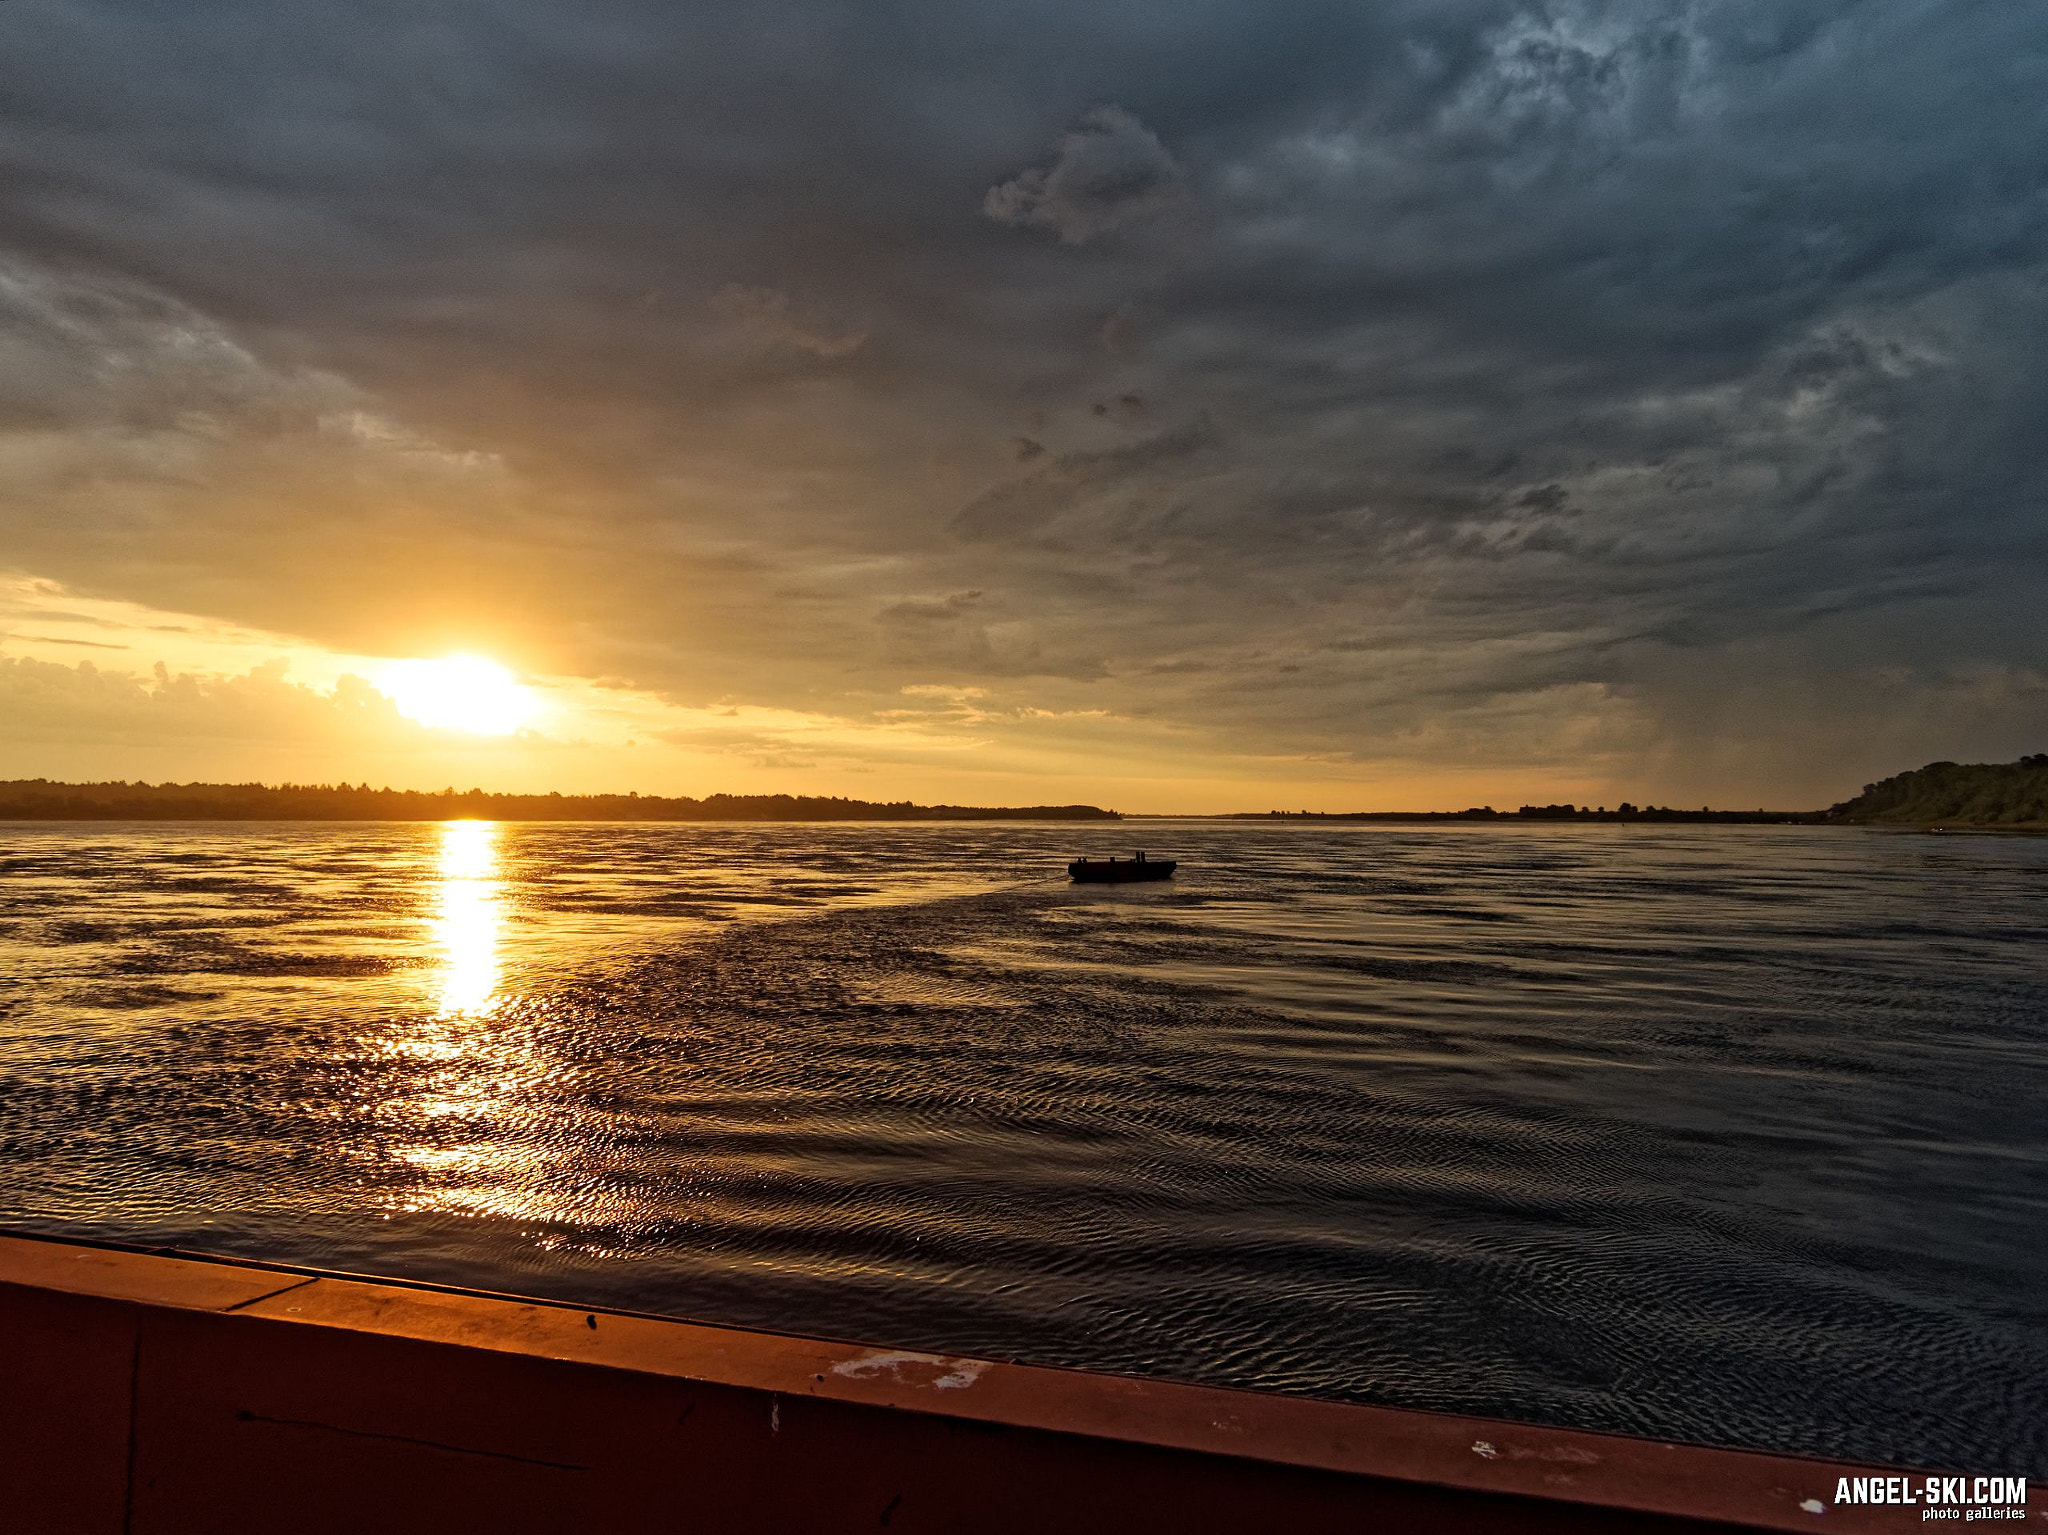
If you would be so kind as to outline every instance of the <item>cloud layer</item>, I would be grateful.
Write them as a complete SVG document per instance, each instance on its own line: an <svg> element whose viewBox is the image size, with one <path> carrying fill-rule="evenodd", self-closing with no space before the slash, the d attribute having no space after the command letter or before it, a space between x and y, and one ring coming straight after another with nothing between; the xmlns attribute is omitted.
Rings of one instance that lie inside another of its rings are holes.
<svg viewBox="0 0 2048 1535"><path fill-rule="evenodd" d="M1121 107L1101 106L1084 111L1060 139L1055 159L1047 166L1031 168L987 191L983 212L1001 224L1047 227L1068 244L1084 244L1132 221L1172 208L1187 198L1184 173L1154 133Z"/></svg>
<svg viewBox="0 0 2048 1535"><path fill-rule="evenodd" d="M339 9L17 0L0 11L7 244L0 248L0 562L100 593L396 656L454 644L671 698L884 719L915 686L987 689L987 759L1025 770L1024 711L1132 723L1129 750L1198 756L1211 780L1280 757L1374 802L1379 784L1537 773L1638 798L1815 804L1912 762L2043 750L2048 470L2034 440L2048 411L2048 143L2031 74L2048 22L2030 7L1735 3L1452 3L860 8L797 1L725 19L627 0L577 9L428 0L375 28Z"/></svg>

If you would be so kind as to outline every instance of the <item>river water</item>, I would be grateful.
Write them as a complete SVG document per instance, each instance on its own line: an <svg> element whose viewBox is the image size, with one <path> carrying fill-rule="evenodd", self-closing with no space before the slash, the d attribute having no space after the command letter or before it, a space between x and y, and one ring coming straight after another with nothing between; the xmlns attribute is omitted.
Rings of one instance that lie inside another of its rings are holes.
<svg viewBox="0 0 2048 1535"><path fill-rule="evenodd" d="M2048 1475L2048 839L1937 837L1830 828L1159 823L1108 825L0 825L0 1225L381 1273L864 1341L1961 1471ZM1142 847L1183 862L1167 885L1071 887L1064 860Z"/></svg>

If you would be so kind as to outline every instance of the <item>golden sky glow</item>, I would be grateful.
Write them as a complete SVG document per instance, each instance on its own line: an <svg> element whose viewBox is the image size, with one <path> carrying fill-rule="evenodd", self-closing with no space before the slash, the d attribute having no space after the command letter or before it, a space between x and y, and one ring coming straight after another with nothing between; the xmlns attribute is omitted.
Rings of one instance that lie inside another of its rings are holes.
<svg viewBox="0 0 2048 1535"><path fill-rule="evenodd" d="M373 667L372 682L409 720L433 728L455 729L478 735L508 735L530 722L540 710L539 698L502 665L483 657L459 654L432 660L402 660Z"/></svg>
<svg viewBox="0 0 2048 1535"><path fill-rule="evenodd" d="M0 577L0 682L8 687L9 730L0 737L0 777L349 782L431 789L452 785L521 792L810 793L971 804L1092 802L1131 810L1170 811L1466 803L1501 793L1549 794L1556 774L1342 772L1312 758L1228 752L1186 730L1016 682L992 686L929 682L855 700L845 713L758 705L735 697L689 706L651 692L573 676L515 671L512 662L459 651L439 658L383 657L336 650L293 635L86 594L19 573Z"/></svg>

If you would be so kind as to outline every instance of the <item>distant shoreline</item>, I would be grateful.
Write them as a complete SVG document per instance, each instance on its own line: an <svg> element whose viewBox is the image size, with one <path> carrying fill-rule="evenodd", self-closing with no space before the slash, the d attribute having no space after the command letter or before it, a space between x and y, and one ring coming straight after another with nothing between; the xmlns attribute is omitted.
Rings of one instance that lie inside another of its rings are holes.
<svg viewBox="0 0 2048 1535"><path fill-rule="evenodd" d="M1090 805L983 807L864 801L835 797L775 795L714 795L703 798L628 795L520 795L448 790L435 793L344 785L80 784L29 780L0 783L0 821L262 821L435 822L466 818L503 821L657 823L1027 821L1119 821L1119 813Z"/></svg>
<svg viewBox="0 0 2048 1535"><path fill-rule="evenodd" d="M1505 812L1486 805L1453 811L1347 811L1271 810L1182 814L1124 813L1088 804L986 807L866 801L837 796L713 794L702 798L625 794L493 794L477 789L430 792L340 784L69 782L35 779L0 781L0 821L223 822L436 822L464 819L543 823L909 823L1030 822L1090 823L1177 819L1277 824L1617 824L1830 825L1928 834L2048 834L2048 753L2005 764L1934 763L1865 787L1858 797L1823 810L1685 808L1620 802L1610 809L1565 803L1521 806Z"/></svg>

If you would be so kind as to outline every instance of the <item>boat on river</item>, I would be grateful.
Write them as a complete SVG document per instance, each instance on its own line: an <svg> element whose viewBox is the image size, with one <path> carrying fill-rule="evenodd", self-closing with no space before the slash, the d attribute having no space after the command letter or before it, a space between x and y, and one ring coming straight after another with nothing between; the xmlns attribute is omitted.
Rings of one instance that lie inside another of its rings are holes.
<svg viewBox="0 0 2048 1535"><path fill-rule="evenodd" d="M1091 859L1084 856L1069 863L1068 872L1074 882L1102 883L1161 880L1171 877L1176 867L1176 860L1149 860L1144 852L1140 852L1130 859Z"/></svg>

